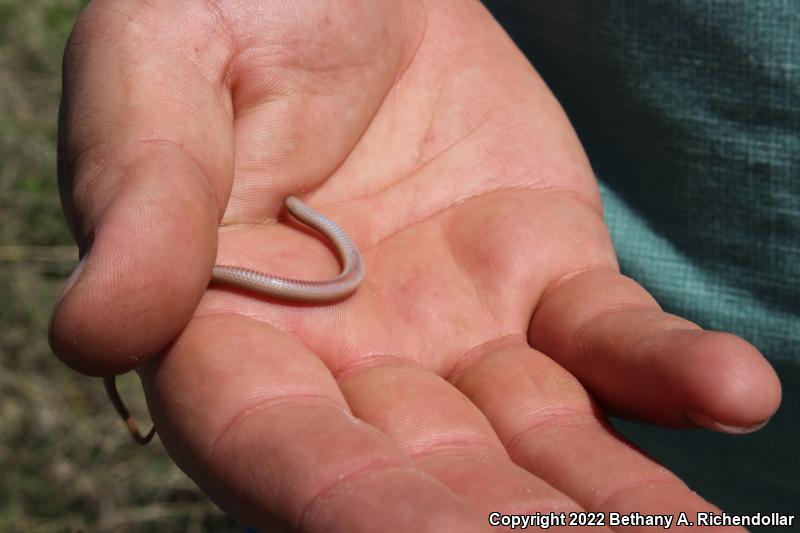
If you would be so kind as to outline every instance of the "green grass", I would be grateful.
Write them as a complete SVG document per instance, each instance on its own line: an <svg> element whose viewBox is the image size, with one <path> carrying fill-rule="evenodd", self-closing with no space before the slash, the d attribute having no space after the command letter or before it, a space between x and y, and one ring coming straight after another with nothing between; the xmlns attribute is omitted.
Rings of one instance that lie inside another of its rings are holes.
<svg viewBox="0 0 800 533"><path fill-rule="evenodd" d="M51 354L46 337L50 309L64 281L76 263L77 253L61 213L55 173L57 107L60 95L61 55L72 24L86 2L81 0L0 0L0 473L0 531L241 531L239 527L217 510L173 464L157 440L143 448L132 442L108 403L100 380L85 377L68 369ZM146 419L143 399L135 378L125 378L119 383L122 391L140 417Z"/></svg>

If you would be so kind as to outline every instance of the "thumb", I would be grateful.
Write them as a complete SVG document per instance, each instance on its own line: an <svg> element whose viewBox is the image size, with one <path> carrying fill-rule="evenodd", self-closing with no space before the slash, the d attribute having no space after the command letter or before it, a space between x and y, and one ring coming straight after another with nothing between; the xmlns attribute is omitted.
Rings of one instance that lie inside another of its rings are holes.
<svg viewBox="0 0 800 533"><path fill-rule="evenodd" d="M224 62L218 57L200 57L196 62L188 61L181 50L217 50L204 28L214 26L196 13L187 24L177 24L170 17L157 18L136 2L93 3L77 22L65 54L63 95L59 121L59 182L65 214L80 248L82 260L58 300L51 318L50 339L54 353L70 366L89 375L107 376L133 369L164 348L187 323L209 281L216 252L217 225L222 214L232 178L233 139L232 122L221 77L208 72Z"/></svg>

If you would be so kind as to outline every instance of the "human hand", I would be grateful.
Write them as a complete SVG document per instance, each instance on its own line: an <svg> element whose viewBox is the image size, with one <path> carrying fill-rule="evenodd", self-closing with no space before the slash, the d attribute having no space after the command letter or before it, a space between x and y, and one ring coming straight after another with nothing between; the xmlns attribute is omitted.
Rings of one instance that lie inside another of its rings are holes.
<svg viewBox="0 0 800 533"><path fill-rule="evenodd" d="M703 331L683 319L665 314L640 286L619 274L591 169L561 108L526 61L478 3L464 0L195 3L106 1L92 3L76 27L65 60L65 89L61 121L60 168L64 206L86 260L53 315L53 350L72 367L93 375L110 375L141 366L151 412L167 451L218 504L245 522L264 526L274 520L308 531L469 531L484 528L489 512L520 513L576 510L673 513L714 508L614 433L596 402L610 412L667 426L744 431L765 422L777 407L781 391L773 370L751 345L729 334ZM367 276L355 296L334 305L294 305L216 286L206 289L214 261L305 279L326 279L339 268L326 244L300 228L273 223L288 194L298 194L351 233L366 259Z"/></svg>

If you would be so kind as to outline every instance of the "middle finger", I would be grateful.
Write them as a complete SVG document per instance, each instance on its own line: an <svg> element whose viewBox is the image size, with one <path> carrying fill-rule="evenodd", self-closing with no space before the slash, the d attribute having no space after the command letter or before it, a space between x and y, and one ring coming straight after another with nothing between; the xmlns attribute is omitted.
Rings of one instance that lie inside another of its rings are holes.
<svg viewBox="0 0 800 533"><path fill-rule="evenodd" d="M512 462L497 435L482 413L471 401L444 379L407 360L393 357L373 357L340 373L337 380L353 413L392 438L412 459L418 467L430 474L467 500L487 517L492 512L532 514L536 513L580 511L581 507L568 497Z"/></svg>

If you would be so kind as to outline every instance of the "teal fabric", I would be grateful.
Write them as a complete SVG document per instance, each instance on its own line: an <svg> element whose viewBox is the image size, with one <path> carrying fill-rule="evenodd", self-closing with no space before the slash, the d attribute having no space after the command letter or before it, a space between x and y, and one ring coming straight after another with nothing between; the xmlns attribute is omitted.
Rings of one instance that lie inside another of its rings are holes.
<svg viewBox="0 0 800 533"><path fill-rule="evenodd" d="M765 429L753 435L732 437L699 430L678 432L621 423L617 425L638 444L676 472L703 496L730 512L800 512L800 256L800 3L793 1L726 2L708 1L487 0L483 1L520 46L563 104L581 139L601 183L607 217L623 271L647 287L668 312L683 315L705 327L736 332L757 346L777 367L785 392L781 409Z"/></svg>

